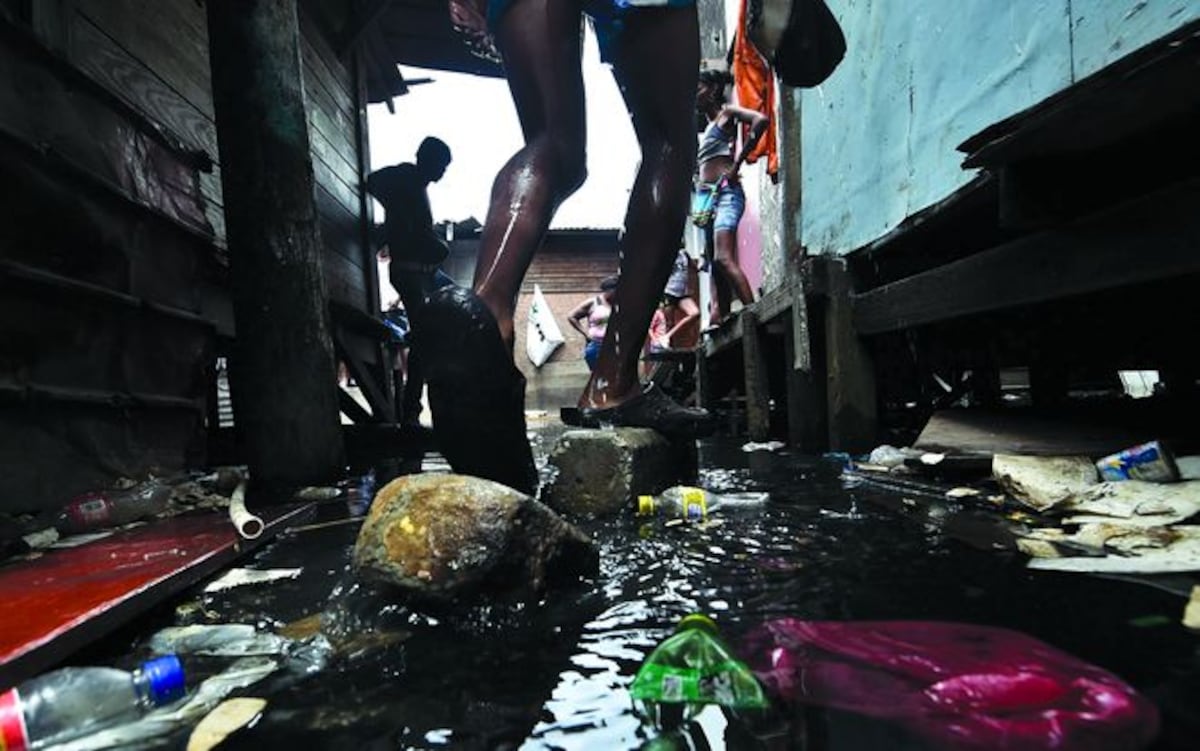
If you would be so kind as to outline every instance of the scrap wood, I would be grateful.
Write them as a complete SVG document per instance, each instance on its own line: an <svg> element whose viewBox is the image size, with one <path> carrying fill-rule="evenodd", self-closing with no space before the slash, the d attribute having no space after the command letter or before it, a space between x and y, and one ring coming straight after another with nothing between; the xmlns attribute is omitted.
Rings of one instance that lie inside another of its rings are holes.
<svg viewBox="0 0 1200 751"><path fill-rule="evenodd" d="M261 714L267 703L263 698L242 697L224 701L203 718L192 731L186 747L186 751L208 751L218 745L234 732L256 720Z"/></svg>
<svg viewBox="0 0 1200 751"><path fill-rule="evenodd" d="M1027 565L1030 569L1090 573L1140 573L1147 574L1194 571L1200 571L1200 526L1175 525L1171 527L1153 529L1129 528L1122 534L1113 534L1102 541L1104 549L1116 553L1102 556L1074 556L1054 558L1032 558ZM1083 539L1095 539L1102 531L1088 530L1090 537Z"/></svg>
<svg viewBox="0 0 1200 751"><path fill-rule="evenodd" d="M1182 624L1189 629L1200 630L1200 585L1192 587L1190 599L1185 608Z"/></svg>
<svg viewBox="0 0 1200 751"><path fill-rule="evenodd" d="M1039 511L1044 511L1066 503L1077 494L1096 484L1099 475L1091 460L1085 456L1042 457L1018 455L997 454L993 457L992 468L993 477L1010 495L1023 504Z"/></svg>
<svg viewBox="0 0 1200 751"><path fill-rule="evenodd" d="M1099 483L1075 495L1066 505L1066 510L1077 512L1063 523L1076 524L1120 520L1121 524L1146 527L1159 526L1181 522L1200 512L1200 480L1166 484L1130 480Z"/></svg>

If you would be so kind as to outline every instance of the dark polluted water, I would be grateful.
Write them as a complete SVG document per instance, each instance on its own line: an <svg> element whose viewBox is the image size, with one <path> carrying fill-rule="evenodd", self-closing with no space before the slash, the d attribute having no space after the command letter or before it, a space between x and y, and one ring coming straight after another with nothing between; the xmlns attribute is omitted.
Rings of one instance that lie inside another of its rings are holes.
<svg viewBox="0 0 1200 751"><path fill-rule="evenodd" d="M817 620L939 620L1000 626L1022 632L1121 676L1158 704L1164 727L1153 749L1194 749L1200 734L1200 642L1178 625L1184 602L1178 595L1147 584L1025 570L1023 557L1007 547L991 516L940 501L903 501L906 494L841 477L838 466L787 453L741 452L738 443L722 439L702 445L700 484L714 491L769 491L769 504L717 514L720 524L666 526L627 515L605 520L573 520L597 542L602 560L599 577L526 606L478 606L451 613L416 613L353 581L347 571L357 523L284 535L246 564L256 568L303 567L299 579L197 597L207 622L252 622L272 631L319 614L338 649L319 670L287 669L239 692L268 700L259 722L230 736L221 749L498 749L781 748L879 751L927 748L895 726L838 712L813 711L783 720L782 741L761 741L763 735L711 708L669 737L640 720L627 690L643 658L690 612L710 614L735 652L746 632L766 620L783 617Z"/></svg>

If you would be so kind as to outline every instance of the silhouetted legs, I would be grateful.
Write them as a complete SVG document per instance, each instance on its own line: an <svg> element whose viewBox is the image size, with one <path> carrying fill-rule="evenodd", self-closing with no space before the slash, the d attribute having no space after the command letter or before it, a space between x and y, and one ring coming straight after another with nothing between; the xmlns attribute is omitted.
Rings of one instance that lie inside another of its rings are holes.
<svg viewBox="0 0 1200 751"><path fill-rule="evenodd" d="M511 347L513 332L513 315L520 284L559 204L579 187L586 175L585 145L586 139L584 92L581 69L581 6L576 0L521 0L505 13L494 36L504 58L507 77L526 143L500 170L494 182L473 287L496 318L505 341Z"/></svg>
<svg viewBox="0 0 1200 751"><path fill-rule="evenodd" d="M615 77L630 110L642 153L642 162L632 192L621 244L620 281L615 293L614 313L595 368L579 406L612 407L640 392L637 363L653 311L671 269L687 209L695 159L694 104L699 58L696 10L655 8L630 13L614 63ZM514 309L520 284L559 204L581 184L586 175L585 150L586 135L580 40L581 5L575 0L522 0L507 11L495 32L527 144L501 169L494 183L474 283L475 290L495 316L506 342L511 347Z"/></svg>
<svg viewBox="0 0 1200 751"><path fill-rule="evenodd" d="M614 310L596 367L578 404L584 407L612 407L639 393L638 358L655 308L672 269L689 204L696 149L694 110L699 61L699 37L695 8L642 9L629 16L614 62L614 76L628 106L643 158L631 194L621 241L620 276L614 299Z"/></svg>

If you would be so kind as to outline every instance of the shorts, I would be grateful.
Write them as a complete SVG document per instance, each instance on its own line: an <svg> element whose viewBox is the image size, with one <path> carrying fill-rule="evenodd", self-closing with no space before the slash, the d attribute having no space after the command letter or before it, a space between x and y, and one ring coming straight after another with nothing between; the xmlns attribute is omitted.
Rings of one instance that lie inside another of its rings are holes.
<svg viewBox="0 0 1200 751"><path fill-rule="evenodd" d="M589 370L594 370L597 362L602 342L593 340L589 340L586 344L584 350L584 358L588 366Z"/></svg>
<svg viewBox="0 0 1200 751"><path fill-rule="evenodd" d="M664 289L664 295L677 299L681 299L687 295L688 273L689 269L687 252L680 250L677 254L671 274Z"/></svg>
<svg viewBox="0 0 1200 751"><path fill-rule="evenodd" d="M736 231L745 210L745 194L740 184L735 182L723 183L717 191L715 203L712 207L714 214L712 225L713 231ZM693 202L693 212L697 211L708 205L714 186L710 184L701 184L696 189Z"/></svg>
<svg viewBox="0 0 1200 751"><path fill-rule="evenodd" d="M693 7L697 0L583 0L583 10L591 19L597 37L601 58L605 62L611 62L613 53L623 27L626 14L636 12L639 8L658 7ZM503 14L519 0L488 0L488 27L495 30L496 24Z"/></svg>

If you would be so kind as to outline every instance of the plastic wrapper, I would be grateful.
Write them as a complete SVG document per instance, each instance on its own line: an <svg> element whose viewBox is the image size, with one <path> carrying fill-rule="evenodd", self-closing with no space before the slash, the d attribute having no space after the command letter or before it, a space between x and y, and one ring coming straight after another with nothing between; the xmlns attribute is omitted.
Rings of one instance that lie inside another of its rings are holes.
<svg viewBox="0 0 1200 751"><path fill-rule="evenodd" d="M997 751L1127 751L1144 748L1155 738L1159 723L1157 708L1116 676L1023 634L993 627L934 622L827 622L780 619L765 623L747 635L744 653L767 691L784 703L813 705L858 713L900 724L936 748Z"/></svg>

